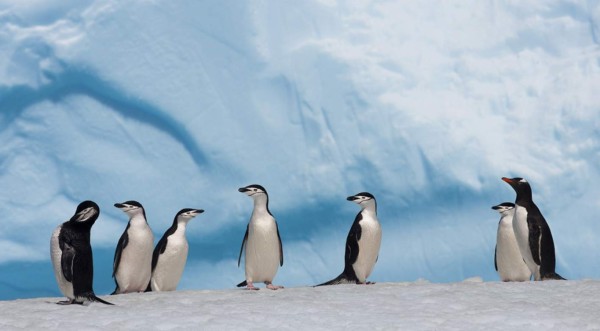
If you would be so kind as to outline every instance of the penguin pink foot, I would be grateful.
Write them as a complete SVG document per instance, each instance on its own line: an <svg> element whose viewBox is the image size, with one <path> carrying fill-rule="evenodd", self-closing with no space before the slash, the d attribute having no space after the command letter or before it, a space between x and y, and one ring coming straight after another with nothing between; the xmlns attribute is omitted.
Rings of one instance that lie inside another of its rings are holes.
<svg viewBox="0 0 600 331"><path fill-rule="evenodd" d="M259 288L254 286L252 282L248 282L246 288L246 290L259 290Z"/></svg>
<svg viewBox="0 0 600 331"><path fill-rule="evenodd" d="M283 289L285 287L277 285L275 285L271 284L273 283L264 283L266 284L266 288L273 290Z"/></svg>

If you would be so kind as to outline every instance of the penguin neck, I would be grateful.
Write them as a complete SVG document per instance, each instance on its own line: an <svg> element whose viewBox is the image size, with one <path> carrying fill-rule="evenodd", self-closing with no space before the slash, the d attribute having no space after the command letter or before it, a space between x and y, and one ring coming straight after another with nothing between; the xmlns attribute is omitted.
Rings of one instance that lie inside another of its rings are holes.
<svg viewBox="0 0 600 331"><path fill-rule="evenodd" d="M131 217L130 222L131 226L147 226L147 221L143 213L137 213Z"/></svg>
<svg viewBox="0 0 600 331"><path fill-rule="evenodd" d="M257 214L266 213L270 215L272 215L268 207L268 196L265 194L260 194L253 199L254 201L254 210L253 212Z"/></svg>
<svg viewBox="0 0 600 331"><path fill-rule="evenodd" d="M175 224L176 228L176 232L184 232L186 229L186 227L190 219L178 219Z"/></svg>
<svg viewBox="0 0 600 331"><path fill-rule="evenodd" d="M512 210L508 210L501 213L501 217L500 222L502 225L508 225L512 226L512 223L514 215L514 209L510 209Z"/></svg>
<svg viewBox="0 0 600 331"><path fill-rule="evenodd" d="M532 199L532 191L530 187L526 186L521 189L517 191L517 195L515 203L521 206L527 206L531 204L533 200Z"/></svg>
<svg viewBox="0 0 600 331"><path fill-rule="evenodd" d="M361 213L365 214L366 215L370 215L374 218L376 218L377 214L376 202L373 200L371 200L361 207L363 207Z"/></svg>

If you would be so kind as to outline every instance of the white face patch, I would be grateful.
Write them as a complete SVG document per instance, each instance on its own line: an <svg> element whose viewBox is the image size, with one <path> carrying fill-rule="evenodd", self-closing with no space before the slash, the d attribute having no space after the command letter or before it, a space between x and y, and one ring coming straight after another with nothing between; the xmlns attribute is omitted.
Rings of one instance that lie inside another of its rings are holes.
<svg viewBox="0 0 600 331"><path fill-rule="evenodd" d="M96 212L95 208L91 207L89 207L78 213L78 216L76 220L78 222L84 222L96 214Z"/></svg>
<svg viewBox="0 0 600 331"><path fill-rule="evenodd" d="M526 180L522 178L519 182L522 183L527 183L527 181Z"/></svg>
<svg viewBox="0 0 600 331"><path fill-rule="evenodd" d="M353 201L359 204L361 204L367 201L371 200L371 198L370 197L362 196L357 196L358 199L357 199Z"/></svg>
<svg viewBox="0 0 600 331"><path fill-rule="evenodd" d="M250 188L246 193L247 195L252 196L256 194L258 194L265 193L265 192L257 188Z"/></svg>

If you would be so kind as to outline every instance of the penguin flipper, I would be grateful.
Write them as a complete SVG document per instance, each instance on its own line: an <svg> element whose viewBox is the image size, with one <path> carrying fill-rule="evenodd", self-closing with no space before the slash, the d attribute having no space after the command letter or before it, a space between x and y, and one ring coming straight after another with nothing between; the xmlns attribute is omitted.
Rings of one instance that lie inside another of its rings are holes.
<svg viewBox="0 0 600 331"><path fill-rule="evenodd" d="M112 277L114 278L119 266L123 249L128 245L128 233L127 233L130 226L129 222L125 230L119 240L115 251L113 266L113 272Z"/></svg>
<svg viewBox="0 0 600 331"><path fill-rule="evenodd" d="M65 242L61 248L62 252L61 261L61 268L64 278L69 282L73 283L73 261L74 263L76 253L74 248Z"/></svg>
<svg viewBox="0 0 600 331"><path fill-rule="evenodd" d="M494 262L495 270L498 271L497 260L497 244L495 248L494 258Z"/></svg>
<svg viewBox="0 0 600 331"><path fill-rule="evenodd" d="M249 227L249 223L247 226L247 227L242 243L239 255L238 262L238 267L240 266L241 258L244 248L248 238Z"/></svg>
<svg viewBox="0 0 600 331"><path fill-rule="evenodd" d="M152 273L155 270L160 254L164 253L166 249L168 241L168 235L170 235L167 231L159 241L156 246L153 252L151 268Z"/></svg>
<svg viewBox="0 0 600 331"><path fill-rule="evenodd" d="M237 287L243 287L247 286L247 282L245 279L244 281L238 284Z"/></svg>
<svg viewBox="0 0 600 331"><path fill-rule="evenodd" d="M346 242L345 257L345 272L348 268L352 269L352 265L357 261L359 251L358 242L360 240L362 233L362 229L359 223L362 219L362 215L360 212L356 217L356 218L348 234Z"/></svg>
<svg viewBox="0 0 600 331"><path fill-rule="evenodd" d="M282 243L280 235L277 224L275 221L277 235L279 244L280 262L280 266L284 265L283 264L283 260L284 260L283 256L283 252ZM239 263L238 261L238 265L239 267Z"/></svg>

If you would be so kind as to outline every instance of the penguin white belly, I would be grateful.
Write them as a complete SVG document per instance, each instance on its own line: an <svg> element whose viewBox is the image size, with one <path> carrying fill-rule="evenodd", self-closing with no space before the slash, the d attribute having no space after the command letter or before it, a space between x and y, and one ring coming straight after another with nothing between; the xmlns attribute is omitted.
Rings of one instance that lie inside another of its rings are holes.
<svg viewBox="0 0 600 331"><path fill-rule="evenodd" d="M51 259L53 264L54 272L57 282L61 291L64 296L70 299L75 299L73 288L73 284L65 279L62 270L61 264L62 252L60 248L59 241L58 237L62 228L62 224L55 229L52 235L51 242Z"/></svg>
<svg viewBox="0 0 600 331"><path fill-rule="evenodd" d="M512 220L503 218L500 223L497 235L496 258L498 273L502 281L528 281L531 277L531 272L524 261L515 236L512 223Z"/></svg>
<svg viewBox="0 0 600 331"><path fill-rule="evenodd" d="M129 242L123 250L121 254L121 258L118 269L115 275L117 281L119 285L119 293L134 292L140 292L145 291L149 283L151 276L151 269L153 246L153 235L151 231L147 226L144 230L136 229L132 230L133 226L128 231Z"/></svg>
<svg viewBox="0 0 600 331"><path fill-rule="evenodd" d="M249 229L246 251L245 273L247 282L272 282L277 272L280 261L280 252L276 226L273 220L268 222L251 222Z"/></svg>
<svg viewBox="0 0 600 331"><path fill-rule="evenodd" d="M371 273L377 260L381 242L381 228L379 222L373 218L367 217L360 221L361 231L361 237L358 243L359 251L357 259L353 265L352 265L359 282L364 283Z"/></svg>
<svg viewBox="0 0 600 331"><path fill-rule="evenodd" d="M153 291L172 291L176 290L186 264L189 246L186 238L182 235L177 235L177 232L168 237L167 246L163 254L160 254L158 258L157 264L152 275L151 287Z"/></svg>
<svg viewBox="0 0 600 331"><path fill-rule="evenodd" d="M513 221L513 228L518 245L522 256L529 269L534 276L535 280L541 280L540 269L538 265L534 262L532 254L529 243L529 230L527 222L527 211L523 206L515 205L515 215Z"/></svg>

